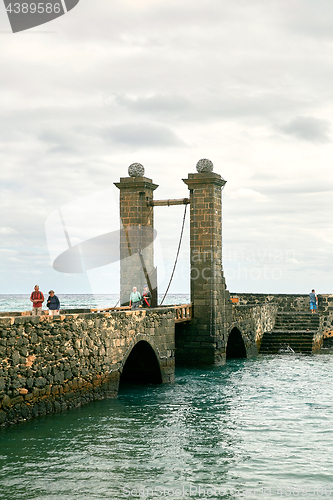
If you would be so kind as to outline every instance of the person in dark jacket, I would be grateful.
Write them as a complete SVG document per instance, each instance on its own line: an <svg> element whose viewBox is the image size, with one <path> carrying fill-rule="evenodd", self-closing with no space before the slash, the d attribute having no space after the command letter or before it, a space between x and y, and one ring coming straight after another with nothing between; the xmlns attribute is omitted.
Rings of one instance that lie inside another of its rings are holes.
<svg viewBox="0 0 333 500"><path fill-rule="evenodd" d="M57 296L55 295L53 290L50 290L49 292L49 296L47 300L47 306L49 309L49 315L55 315L59 314L60 306L60 302Z"/></svg>

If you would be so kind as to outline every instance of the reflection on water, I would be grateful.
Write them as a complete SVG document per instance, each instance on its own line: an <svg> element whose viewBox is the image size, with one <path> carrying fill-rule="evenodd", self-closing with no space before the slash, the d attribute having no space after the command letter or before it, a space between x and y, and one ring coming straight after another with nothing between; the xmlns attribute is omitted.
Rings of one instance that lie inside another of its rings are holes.
<svg viewBox="0 0 333 500"><path fill-rule="evenodd" d="M177 369L176 384L141 387L127 387L121 391L117 399L96 402L80 409L56 415L50 415L13 427L0 430L0 499L61 499L182 498L242 498L280 498L284 496L315 497L323 488L333 496L332 466L333 422L331 371L333 358L329 355L313 356L281 356L260 357L255 359L229 361L225 367L208 369Z"/></svg>

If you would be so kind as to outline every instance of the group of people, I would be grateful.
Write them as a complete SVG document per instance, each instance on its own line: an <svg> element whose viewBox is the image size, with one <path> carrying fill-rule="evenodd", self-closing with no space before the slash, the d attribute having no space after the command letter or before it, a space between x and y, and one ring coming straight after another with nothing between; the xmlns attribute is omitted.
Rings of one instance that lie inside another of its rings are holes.
<svg viewBox="0 0 333 500"><path fill-rule="evenodd" d="M137 287L134 286L133 289L132 293L130 294L130 298L129 305L132 309L133 310L139 308L140 304L143 307L150 307L151 301L151 294L149 290L147 285L145 285L143 291L142 296L139 291L138 293Z"/></svg>
<svg viewBox="0 0 333 500"><path fill-rule="evenodd" d="M131 294L130 295L130 300L129 304L132 309L137 309L140 305L143 307L150 307L151 303L151 294L149 290L147 285L145 285L143 290L142 295L138 292L136 287L134 286ZM43 293L39 290L39 286L35 284L34 290L35 291L31 293L30 300L32 303L32 315L38 316L42 314L42 310L43 302L45 301ZM53 290L50 290L48 298L46 304L49 310L49 315L58 315L60 308L60 302L58 298L55 294Z"/></svg>
<svg viewBox="0 0 333 500"><path fill-rule="evenodd" d="M34 290L35 291L31 293L30 300L32 303L32 315L38 316L42 314L42 310L43 302L45 301L43 293L39 290L39 286L35 284ZM58 315L60 308L60 302L58 298L55 294L53 290L50 290L48 299L46 304L49 310L49 315Z"/></svg>
<svg viewBox="0 0 333 500"><path fill-rule="evenodd" d="M130 298L129 305L133 310L139 308L140 306L145 307L150 307L151 303L151 294L146 284L143 290L142 295L138 292L137 287L134 286ZM43 293L39 290L39 286L35 284L34 291L30 296L30 300L33 304L32 309L32 315L41 315L43 302L45 301ZM55 315L59 314L60 306L60 302L53 290L50 290L48 299L46 304L49 310L49 315ZM312 313L315 313L318 305L318 299L313 288L309 295L310 301L310 309Z"/></svg>

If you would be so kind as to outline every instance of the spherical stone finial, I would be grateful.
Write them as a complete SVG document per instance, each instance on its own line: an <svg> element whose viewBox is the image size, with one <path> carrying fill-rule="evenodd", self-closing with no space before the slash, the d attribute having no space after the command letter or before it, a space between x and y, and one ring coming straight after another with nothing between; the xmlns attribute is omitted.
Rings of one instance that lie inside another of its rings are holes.
<svg viewBox="0 0 333 500"><path fill-rule="evenodd" d="M212 172L213 170L213 162L208 159L201 159L197 162L196 167L198 173L207 172Z"/></svg>
<svg viewBox="0 0 333 500"><path fill-rule="evenodd" d="M129 176L134 177L144 176L145 170L142 164L138 163L132 163L128 168L128 172Z"/></svg>

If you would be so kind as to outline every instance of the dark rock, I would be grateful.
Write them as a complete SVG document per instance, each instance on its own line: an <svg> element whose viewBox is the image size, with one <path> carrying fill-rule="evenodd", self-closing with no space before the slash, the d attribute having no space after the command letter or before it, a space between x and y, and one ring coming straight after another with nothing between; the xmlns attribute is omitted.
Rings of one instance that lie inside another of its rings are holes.
<svg viewBox="0 0 333 500"><path fill-rule="evenodd" d="M61 411L61 406L59 402L57 401L55 401L54 404L54 410L57 412Z"/></svg>
<svg viewBox="0 0 333 500"><path fill-rule="evenodd" d="M35 379L35 387L40 388L45 386L47 382L47 380L43 377L39 377Z"/></svg>
<svg viewBox="0 0 333 500"><path fill-rule="evenodd" d="M32 413L34 417L38 416L38 406L36 405L35 404L32 408Z"/></svg>
<svg viewBox="0 0 333 500"><path fill-rule="evenodd" d="M29 408L26 404L22 404L21 407L21 415L25 418L27 418L29 414Z"/></svg>
<svg viewBox="0 0 333 500"><path fill-rule="evenodd" d="M33 387L35 383L35 379L33 377L29 377L26 382L26 384L27 388L31 388Z"/></svg>
<svg viewBox="0 0 333 500"><path fill-rule="evenodd" d="M46 406L44 402L40 402L42 403L39 403L38 407L38 411L40 415L45 415L46 413Z"/></svg>
<svg viewBox="0 0 333 500"><path fill-rule="evenodd" d="M54 408L51 402L49 400L46 404L46 409L47 413L52 413L54 410Z"/></svg>
<svg viewBox="0 0 333 500"><path fill-rule="evenodd" d="M14 351L12 355L12 359L13 365L15 365L19 364L20 359L20 355L18 351Z"/></svg>
<svg viewBox="0 0 333 500"><path fill-rule="evenodd" d="M20 352L21 356L26 357L28 356L28 350L26 346L22 346L20 350Z"/></svg>

